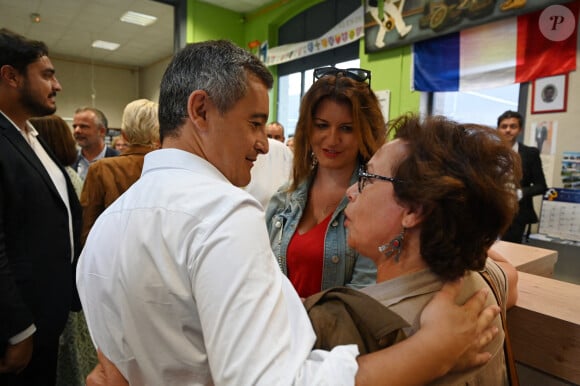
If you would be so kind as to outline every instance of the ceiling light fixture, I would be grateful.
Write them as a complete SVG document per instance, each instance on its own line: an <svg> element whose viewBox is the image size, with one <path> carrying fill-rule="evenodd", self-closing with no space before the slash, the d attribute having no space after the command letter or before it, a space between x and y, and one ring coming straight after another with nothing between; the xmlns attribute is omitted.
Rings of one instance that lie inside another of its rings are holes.
<svg viewBox="0 0 580 386"><path fill-rule="evenodd" d="M99 48L112 51L116 50L120 45L120 44L112 42L109 42L100 40L96 40L92 43L92 47Z"/></svg>
<svg viewBox="0 0 580 386"><path fill-rule="evenodd" d="M31 13L30 16L31 21L34 23L40 23L41 21L41 17L39 13Z"/></svg>
<svg viewBox="0 0 580 386"><path fill-rule="evenodd" d="M145 14L132 11L129 11L121 16L120 20L127 23L130 23L142 26L147 26L153 24L157 19L157 17Z"/></svg>

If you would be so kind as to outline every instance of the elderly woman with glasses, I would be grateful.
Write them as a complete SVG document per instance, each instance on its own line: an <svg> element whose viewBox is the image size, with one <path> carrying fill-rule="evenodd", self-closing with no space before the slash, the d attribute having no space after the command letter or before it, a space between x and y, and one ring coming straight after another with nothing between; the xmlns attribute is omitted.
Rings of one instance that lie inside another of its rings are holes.
<svg viewBox="0 0 580 386"><path fill-rule="evenodd" d="M495 253L496 262L486 258L488 249L508 227L518 207L515 187L521 173L517 154L503 144L493 129L475 125L462 125L441 117L428 117L422 121L416 116L408 115L400 118L389 125L389 131L394 131L394 138L379 149L365 167L358 169L358 181L347 190L349 203L345 210L349 246L372 259L377 267L377 284L362 290L398 314L411 325L406 335L414 334L418 329L419 316L423 308L444 283L464 277L460 302L480 289L489 286L477 271L485 270L490 276L504 310L515 303L517 296L517 274L513 266ZM448 385L507 385L507 379L503 345L502 323L499 317L494 321L500 332L485 348L493 357L485 366L466 372L447 375L438 383ZM495 302L495 297L489 296L488 303Z"/></svg>
<svg viewBox="0 0 580 386"><path fill-rule="evenodd" d="M361 288L375 282L376 271L372 261L358 253L347 245L344 224L344 210L348 202L344 191L356 180L358 167L366 162L385 141L385 124L378 100L370 87L371 71L360 69L339 69L332 67L324 67L314 70L315 81L303 98L295 134L292 180L273 196L266 211L266 218L272 248L282 270L287 275L301 297L306 297L327 288L344 285L355 288Z"/></svg>

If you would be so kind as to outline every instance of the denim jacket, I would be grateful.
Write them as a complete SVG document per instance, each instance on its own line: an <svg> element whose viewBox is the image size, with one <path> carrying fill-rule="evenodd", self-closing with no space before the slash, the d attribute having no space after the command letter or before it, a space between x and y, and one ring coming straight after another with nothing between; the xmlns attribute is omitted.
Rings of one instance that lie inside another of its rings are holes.
<svg viewBox="0 0 580 386"><path fill-rule="evenodd" d="M349 201L345 195L332 215L325 235L323 265L322 290L338 286L345 286L360 289L376 282L376 268L374 262L368 258L360 255L353 249L347 245L347 233L344 224L345 217L344 210ZM286 255L289 243L297 228L306 205L309 191L312 180L308 179L299 185L294 192L287 192L287 186L283 186L272 198L266 210L266 223L273 252L283 273L287 275ZM357 176L356 171L351 178L351 184L356 181Z"/></svg>

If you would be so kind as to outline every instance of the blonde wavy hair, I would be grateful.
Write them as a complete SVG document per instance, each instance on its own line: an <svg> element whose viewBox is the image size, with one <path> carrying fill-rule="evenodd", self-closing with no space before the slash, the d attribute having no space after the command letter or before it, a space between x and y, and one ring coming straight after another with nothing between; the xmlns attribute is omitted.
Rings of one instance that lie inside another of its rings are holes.
<svg viewBox="0 0 580 386"><path fill-rule="evenodd" d="M159 145L159 132L158 103L145 99L139 99L128 103L123 112L121 129L129 145L136 145L156 147Z"/></svg>

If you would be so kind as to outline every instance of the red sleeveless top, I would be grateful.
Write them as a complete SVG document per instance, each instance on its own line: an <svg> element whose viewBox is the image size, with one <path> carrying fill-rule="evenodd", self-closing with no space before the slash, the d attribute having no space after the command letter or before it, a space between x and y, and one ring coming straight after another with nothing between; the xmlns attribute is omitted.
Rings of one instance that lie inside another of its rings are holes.
<svg viewBox="0 0 580 386"><path fill-rule="evenodd" d="M321 291L325 234L332 215L332 212L320 223L302 235L297 230L294 234L288 246L287 255L287 272L289 279L300 296L304 298Z"/></svg>

